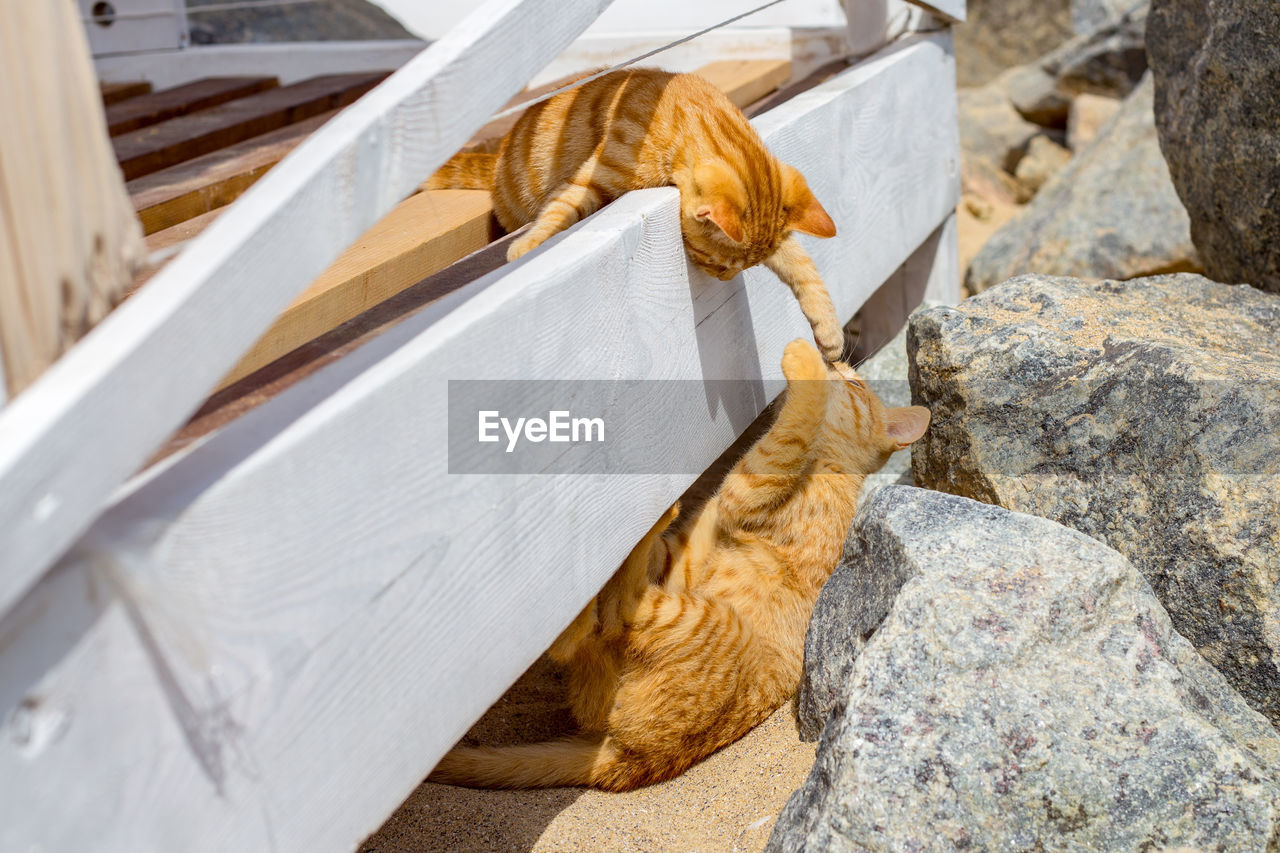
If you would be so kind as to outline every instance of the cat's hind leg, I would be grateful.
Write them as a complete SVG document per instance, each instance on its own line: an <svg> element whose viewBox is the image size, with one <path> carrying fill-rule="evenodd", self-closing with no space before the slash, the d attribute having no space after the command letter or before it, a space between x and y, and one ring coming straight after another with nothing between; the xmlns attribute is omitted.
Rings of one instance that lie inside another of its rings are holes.
<svg viewBox="0 0 1280 853"><path fill-rule="evenodd" d="M678 516L680 506L678 501L665 511L630 553L619 570L604 587L599 596L599 616L602 632L607 635L619 632L628 624L640 598L651 584L654 576L660 574L660 567L654 567L657 560L665 563L668 553L662 535Z"/></svg>
<svg viewBox="0 0 1280 853"><path fill-rule="evenodd" d="M527 232L509 246L507 254L508 261L516 260L539 246L552 236L567 229L600 208L605 201L593 182L594 175L599 162L598 152L583 163L571 180L559 186L543 206Z"/></svg>
<svg viewBox="0 0 1280 853"><path fill-rule="evenodd" d="M765 266L771 270L791 289L813 330L815 340L823 355L829 361L839 361L843 354L845 345L844 334L829 293L811 258L793 235L788 235L779 245L778 249L764 261Z"/></svg>

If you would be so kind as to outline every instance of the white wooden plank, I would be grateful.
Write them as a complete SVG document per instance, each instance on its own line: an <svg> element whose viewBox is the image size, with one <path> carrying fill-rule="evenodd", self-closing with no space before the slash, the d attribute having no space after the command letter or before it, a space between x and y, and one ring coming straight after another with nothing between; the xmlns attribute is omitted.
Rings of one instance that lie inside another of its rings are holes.
<svg viewBox="0 0 1280 853"><path fill-rule="evenodd" d="M643 64L672 71L692 71L710 62L721 60L785 59L792 63L792 80L799 80L821 66L848 54L845 27L794 28L790 27L753 27L724 28L707 33L690 42L665 50ZM615 64L659 48L687 35L690 31L662 29L623 33L587 34L577 40L530 81L535 86L586 70Z"/></svg>
<svg viewBox="0 0 1280 853"><path fill-rule="evenodd" d="M81 590L103 575L116 579L96 596L117 596L66 640L0 649L0 696L58 694L78 729L45 741L34 756L0 738L0 849L23 849L39 839L50 849L266 849L336 852L378 825L461 733L536 656L609 574L650 522L751 420L781 387L779 360L786 341L810 332L790 293L764 269L724 283L690 270L681 247L674 189L632 193L525 258L496 271L392 329L130 485L115 507L0 628L0 635L26 637L94 596ZM756 122L777 153L800 166L838 224L840 238L807 241L846 318L953 211L957 196L954 82L948 35L909 40L764 115ZM692 379L695 396L676 394L628 424L630 446L650 448L659 473L617 476L591 447L575 457L577 475L449 475L445 436L449 379L538 377ZM151 645L141 657L107 617L122 606ZM95 801L88 822L47 793L69 784ZM112 684L145 683L154 670L164 699L135 703ZM144 791L154 815L180 814L183 830L151 824L135 808ZM34 674L13 665L32 646L55 658ZM121 656L79 657L75 650L113 643L125 646ZM743 378L728 396L699 379ZM152 729L162 734L155 751L138 742ZM131 823L92 818L119 812ZM173 747L175 722L186 749Z"/></svg>
<svg viewBox="0 0 1280 853"><path fill-rule="evenodd" d="M0 414L0 553L6 557L0 575L0 614L6 610L95 518L105 498L182 422L288 304L356 238L429 175L542 66L597 16L610 0L493 0L302 144L251 189L142 290L111 315Z"/></svg>

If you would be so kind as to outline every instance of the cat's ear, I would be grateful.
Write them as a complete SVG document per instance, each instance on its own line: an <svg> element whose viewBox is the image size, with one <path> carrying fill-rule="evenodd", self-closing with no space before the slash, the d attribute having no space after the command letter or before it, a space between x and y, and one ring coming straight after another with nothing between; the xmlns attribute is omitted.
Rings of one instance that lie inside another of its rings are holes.
<svg viewBox="0 0 1280 853"><path fill-rule="evenodd" d="M792 166L782 164L784 199L787 211L787 229L823 238L830 238L836 236L836 228L834 222L813 194L802 174Z"/></svg>
<svg viewBox="0 0 1280 853"><path fill-rule="evenodd" d="M708 221L716 225L731 240L736 243L741 243L744 238L742 219L735 207L728 201L724 199L716 199L702 202L697 209L695 213L696 218L702 221Z"/></svg>
<svg viewBox="0 0 1280 853"><path fill-rule="evenodd" d="M890 408L886 410L886 431L890 439L898 449L904 448L923 436L929 424L931 415L930 409L920 406Z"/></svg>

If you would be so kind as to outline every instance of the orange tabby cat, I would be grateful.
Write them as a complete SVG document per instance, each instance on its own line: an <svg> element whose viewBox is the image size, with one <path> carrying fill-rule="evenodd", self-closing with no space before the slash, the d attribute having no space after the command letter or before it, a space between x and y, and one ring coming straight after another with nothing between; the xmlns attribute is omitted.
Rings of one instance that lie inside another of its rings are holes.
<svg viewBox="0 0 1280 853"><path fill-rule="evenodd" d="M845 340L830 297L813 263L792 232L834 237L834 222L813 195L799 171L774 159L741 111L711 83L696 75L636 69L614 72L528 109L501 142L497 154L459 153L428 182L428 188L489 188L499 222L508 232L532 222L532 228L509 246L508 260L514 260L630 190L673 185L680 189L683 239L693 264L726 282L748 267L763 263L793 290L825 356L832 362L841 356Z"/></svg>
<svg viewBox="0 0 1280 853"><path fill-rule="evenodd" d="M569 667L571 705L583 733L565 740L511 747L457 747L445 756L428 779L433 781L480 787L542 787L588 785L618 792L669 779L748 732L795 694L801 674L804 634L819 591L836 566L864 476L880 468L891 453L922 436L930 417L923 407L886 408L844 364L828 365L811 345L798 339L787 346L782 364L789 388L775 424L736 464L693 523L680 533L668 529L679 509L672 507L636 546L616 575L553 644L549 655Z"/></svg>

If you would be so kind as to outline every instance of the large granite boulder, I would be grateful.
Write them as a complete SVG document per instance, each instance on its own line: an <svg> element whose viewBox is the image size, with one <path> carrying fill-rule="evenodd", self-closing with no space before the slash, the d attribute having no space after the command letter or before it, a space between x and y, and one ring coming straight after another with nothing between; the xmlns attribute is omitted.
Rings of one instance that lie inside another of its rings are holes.
<svg viewBox="0 0 1280 853"><path fill-rule="evenodd" d="M1147 69L1144 33L1148 11L1147 0L1118 0L1104 9L1098 9L1097 23L1030 63L1007 71L999 80L1020 113L1029 120L1041 125L1057 127L1065 125L1071 100L1081 94L1093 94L1116 98L1127 96L1139 83Z"/></svg>
<svg viewBox="0 0 1280 853"><path fill-rule="evenodd" d="M1021 276L950 309L937 308L913 314L908 339L914 401L932 409L930 431L912 447L915 483L1055 520L1107 543L1131 559L1153 587L1177 628L1262 713L1280 725L1280 346L1280 298L1246 286L1222 285L1192 274L1123 282Z"/></svg>
<svg viewBox="0 0 1280 853"><path fill-rule="evenodd" d="M1155 105L1160 141L1176 187L1190 215L1191 234L1209 276L1221 281L1249 283L1270 291L1280 291L1280 7L1272 0L1153 0L1148 31L1149 55L1156 82Z"/></svg>
<svg viewBox="0 0 1280 853"><path fill-rule="evenodd" d="M882 607L889 612L851 666L823 732L814 769L781 814L767 851L1042 850L1274 850L1280 842L1280 738L1176 632L1142 576L1118 553L1091 538L1049 521L934 492L896 485L876 492L861 509L851 530L847 561L832 580L857 594L822 596L816 610L834 606L869 625Z"/></svg>
<svg viewBox="0 0 1280 853"><path fill-rule="evenodd" d="M980 86L991 81L1006 69L1028 63L1074 35L1070 0L968 0L966 22L954 27L957 80L960 87Z"/></svg>
<svg viewBox="0 0 1280 853"><path fill-rule="evenodd" d="M965 278L971 292L979 292L1023 272L1121 279L1166 272L1197 270L1187 215L1172 185L1159 145L1154 125L1152 84L1149 78L1126 99L1118 115L1102 131L1097 139L1045 184L1024 211L997 232L971 262Z"/></svg>

